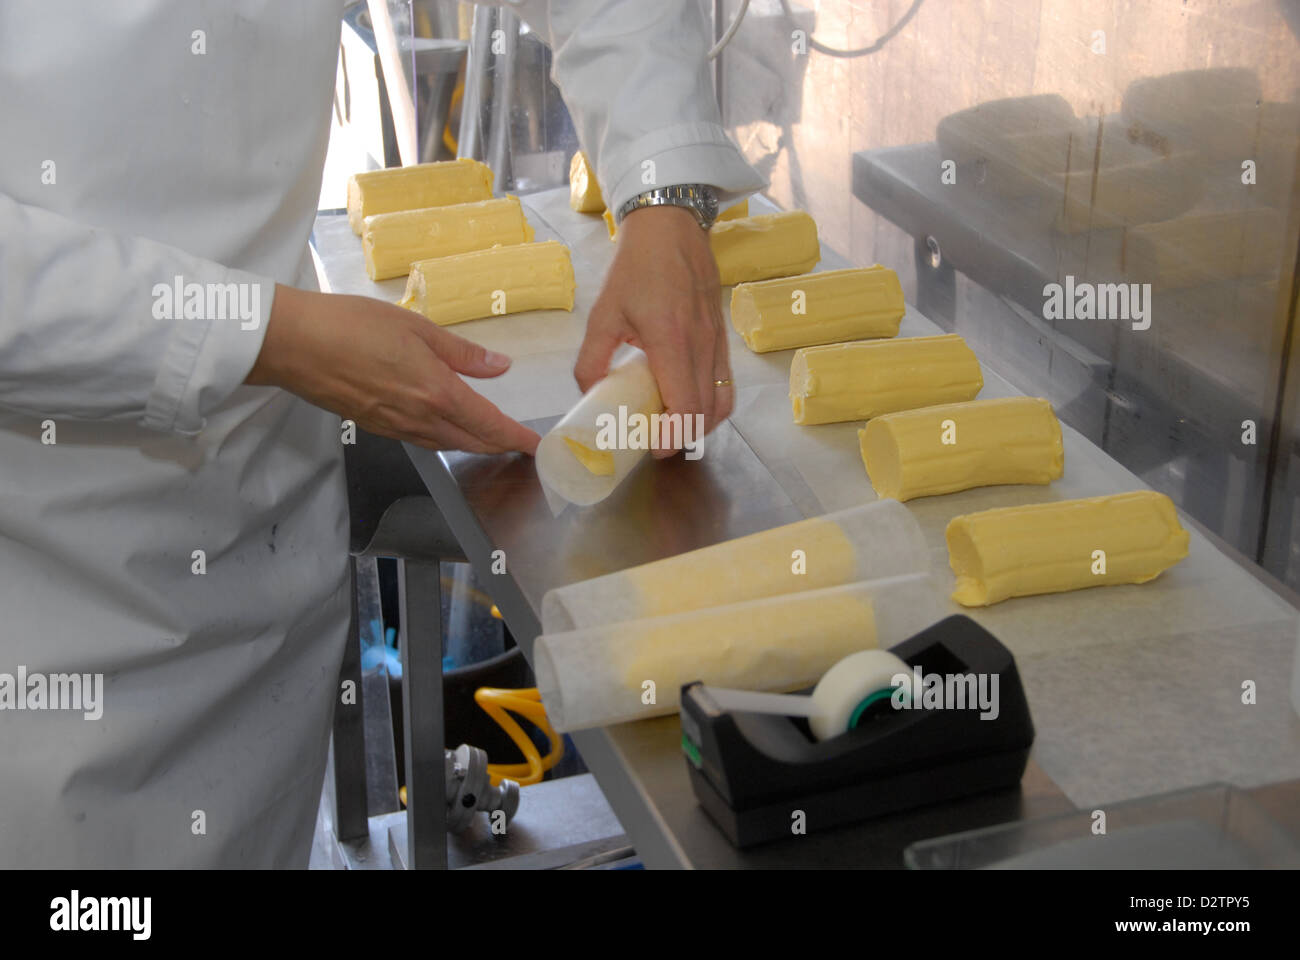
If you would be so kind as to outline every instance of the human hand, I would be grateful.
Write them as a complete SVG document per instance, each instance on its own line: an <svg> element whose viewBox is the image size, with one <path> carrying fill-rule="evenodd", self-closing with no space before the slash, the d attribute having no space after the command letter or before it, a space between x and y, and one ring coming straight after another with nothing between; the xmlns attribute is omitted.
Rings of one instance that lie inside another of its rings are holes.
<svg viewBox="0 0 1300 960"><path fill-rule="evenodd" d="M730 414L734 400L733 385L715 386L715 380L731 380L727 338L721 309L719 277L707 234L689 211L671 205L634 210L620 223L615 257L589 318L574 373L583 392L607 374L611 357L618 346L627 341L645 351L667 413L703 414L706 434ZM655 457L671 456L674 450L655 450Z"/></svg>
<svg viewBox="0 0 1300 960"><path fill-rule="evenodd" d="M457 374L481 378L496 377L508 370L511 360L442 329L416 313L367 297L314 293L278 284L262 348L246 383L281 387L320 407L350 419L369 432L430 448L489 453L517 450L534 454L539 435L508 417L469 386Z"/></svg>

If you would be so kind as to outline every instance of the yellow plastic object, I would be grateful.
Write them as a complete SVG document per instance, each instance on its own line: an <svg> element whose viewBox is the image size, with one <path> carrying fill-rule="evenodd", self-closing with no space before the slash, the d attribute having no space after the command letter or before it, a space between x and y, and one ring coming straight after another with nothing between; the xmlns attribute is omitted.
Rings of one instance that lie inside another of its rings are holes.
<svg viewBox="0 0 1300 960"><path fill-rule="evenodd" d="M820 249L816 224L812 217L804 211L788 211L781 213L718 221L710 231L710 242L719 272L721 284L727 285L807 273L820 261Z"/></svg>
<svg viewBox="0 0 1300 960"><path fill-rule="evenodd" d="M731 299L731 322L751 350L761 353L845 341L896 336L905 310L903 291L894 271L879 265L868 268L854 268L739 284L733 288Z"/></svg>
<svg viewBox="0 0 1300 960"><path fill-rule="evenodd" d="M1064 456L1061 427L1048 400L1037 398L1021 397L979 400L933 406L887 414L871 419L859 433L860 447L866 471L878 496L902 501L998 484L1048 484L1063 474Z"/></svg>
<svg viewBox="0 0 1300 960"><path fill-rule="evenodd" d="M495 787L504 779L511 779L523 786L540 782L545 772L553 768L563 756L565 750L563 740L551 727L536 688L514 690L483 687L474 692L475 701L507 734L527 759L521 764L488 764L490 783ZM536 746L507 711L525 717L546 735L551 748L545 757L540 756Z"/></svg>
<svg viewBox="0 0 1300 960"><path fill-rule="evenodd" d="M606 209L602 212L602 217L607 228L610 240L612 241L616 240L617 226L610 210Z"/></svg>
<svg viewBox="0 0 1300 960"><path fill-rule="evenodd" d="M865 419L897 411L973 399L984 386L978 360L959 335L949 334L937 336L856 342L809 347L797 350L791 364L789 389L795 423L806 425Z"/></svg>
<svg viewBox="0 0 1300 960"><path fill-rule="evenodd" d="M576 151L571 161L569 181L570 189L570 205L573 210L584 213L602 213L606 208L595 174L582 151Z"/></svg>
<svg viewBox="0 0 1300 960"><path fill-rule="evenodd" d="M534 231L527 221L517 196L482 201L382 214L366 218L362 236L367 272L372 281L407 275L412 264L417 261L450 256L500 245L520 244L534 240Z"/></svg>
<svg viewBox="0 0 1300 960"><path fill-rule="evenodd" d="M477 318L545 309L572 310L575 290L574 274L568 248L557 241L515 244L446 257L417 261L411 265L405 294L399 305L418 312L439 325L449 325Z"/></svg>
<svg viewBox="0 0 1300 960"><path fill-rule="evenodd" d="M487 200L492 196L493 173L484 163L467 158L457 160L421 164L408 167L383 169L355 174L348 180L347 205L349 222L355 234L362 235L365 217L399 211Z"/></svg>
<svg viewBox="0 0 1300 960"><path fill-rule="evenodd" d="M1163 494L1145 490L1109 496L989 510L956 517L947 525L946 536L951 566L958 579L952 599L963 606L986 606L1013 597L1067 591L1103 585L1147 582L1188 556L1189 534L1180 526L1173 502Z"/></svg>

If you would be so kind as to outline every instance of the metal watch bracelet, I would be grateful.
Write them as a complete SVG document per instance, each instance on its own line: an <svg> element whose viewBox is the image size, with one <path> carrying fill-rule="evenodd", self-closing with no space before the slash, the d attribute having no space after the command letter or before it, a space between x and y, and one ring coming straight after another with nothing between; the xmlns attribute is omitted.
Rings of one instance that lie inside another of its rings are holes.
<svg viewBox="0 0 1300 960"><path fill-rule="evenodd" d="M647 207L669 205L682 207L692 212L703 229L709 229L717 218L718 210L718 200L713 187L703 184L682 184L657 188L637 195L620 206L615 215L615 222L620 224L627 214L635 210Z"/></svg>

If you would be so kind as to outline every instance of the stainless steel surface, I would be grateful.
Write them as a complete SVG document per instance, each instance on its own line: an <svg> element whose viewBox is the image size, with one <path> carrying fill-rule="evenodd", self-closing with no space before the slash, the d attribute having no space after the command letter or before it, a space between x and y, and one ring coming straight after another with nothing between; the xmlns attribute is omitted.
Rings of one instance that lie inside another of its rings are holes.
<svg viewBox="0 0 1300 960"><path fill-rule="evenodd" d="M570 159L578 147L577 136L567 110L550 75L552 55L548 47L508 9L479 5L474 9L460 130L459 155L486 161L495 173L495 191L525 194L566 183Z"/></svg>
<svg viewBox="0 0 1300 960"><path fill-rule="evenodd" d="M416 869L439 869L447 867L445 839L447 824L443 706L440 574L438 563L410 560L399 563L399 600L402 612L403 636L401 646L406 798L408 834L403 863Z"/></svg>
<svg viewBox="0 0 1300 960"><path fill-rule="evenodd" d="M1011 601L971 613L1015 652L1040 732L1030 778L1013 797L987 797L790 841L740 855L702 817L687 784L676 718L590 731L574 739L647 866L900 863L905 842L1050 806L1127 798L1129 789L1168 789L1219 779L1247 786L1300 775L1300 730L1288 708L1286 686L1296 654L1296 613L1194 529L1190 559L1150 584ZM857 450L856 423L804 429L792 424L785 392L790 352L755 356L731 333L737 407L729 423L707 441L701 461L647 462L610 503L553 517L543 504L531 462L525 457L478 457L406 448L417 470L526 653L537 633L539 601L546 588L746 532L873 499ZM524 202L539 239L558 237L570 245L578 278L576 314L551 311L463 324L455 332L516 358L507 376L475 385L511 416L527 420L558 415L577 397L570 374L584 319L612 251L599 220L573 213L563 189L530 196ZM990 488L908 503L931 548L933 574L951 589L943 531L952 516L976 509L1134 489L1142 483L1080 435L1066 427L1066 476L1049 488ZM390 288L365 281L358 247L344 224L318 221L316 234L333 290L391 297ZM911 336L937 332L936 326L909 308L902 333ZM1257 680L1263 709L1241 707L1241 678ZM986 367L984 396L1021 392ZM1096 709L1118 677L1125 679L1126 699L1111 710ZM1088 684L1069 683L1080 662L1089 665ZM844 263L824 244L822 270ZM504 551L505 573L490 573L497 550ZM1198 716L1196 741L1187 740L1190 716Z"/></svg>
<svg viewBox="0 0 1300 960"><path fill-rule="evenodd" d="M365 739L365 782L366 798L364 817L399 810L397 763L393 747L394 733L387 666L383 662L366 664L360 671L360 700L364 717ZM363 655L366 647L384 641L378 565L374 557L354 557L351 562L357 613L356 627L349 645L353 651Z"/></svg>
<svg viewBox="0 0 1300 960"><path fill-rule="evenodd" d="M600 858L626 849L627 837L590 773L522 787L519 812L505 834L492 834L486 819L478 816L467 830L447 837L447 865L452 869L556 869ZM406 822L398 816L371 823L372 846L380 828L387 832L389 849L400 853L391 864L399 869L404 866L400 852L406 849Z"/></svg>
<svg viewBox="0 0 1300 960"><path fill-rule="evenodd" d="M331 756L333 819L339 840L354 840L365 836L368 813L365 713L365 702L360 661L359 624L357 597L357 572L354 560L350 568L351 596L350 626L339 677L341 691L349 683L355 693L350 704L341 697L335 701L332 728Z"/></svg>
<svg viewBox="0 0 1300 960"><path fill-rule="evenodd" d="M469 510L481 521L489 541L504 548L506 567L534 612L540 609L542 595L551 587L695 549L804 518L801 512L729 422L723 424L706 439L707 455L695 463L678 458L656 464L648 457L608 499L585 510L569 509L554 517L538 482L532 459L521 456L503 458L454 453L437 454L407 445L407 452L423 477L438 467L429 460L436 457L450 470ZM537 431L546 432L558 418L528 422ZM530 657L533 636L514 633Z"/></svg>

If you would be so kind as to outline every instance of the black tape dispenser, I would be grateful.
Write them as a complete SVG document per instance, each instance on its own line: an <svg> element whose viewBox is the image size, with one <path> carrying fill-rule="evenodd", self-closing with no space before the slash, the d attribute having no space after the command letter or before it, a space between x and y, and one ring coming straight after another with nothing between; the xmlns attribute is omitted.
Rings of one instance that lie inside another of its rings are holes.
<svg viewBox="0 0 1300 960"><path fill-rule="evenodd" d="M1023 775L1035 732L1013 655L996 638L968 617L954 614L887 651L865 650L851 655L830 668L810 695L782 695L721 689L696 682L683 686L681 714L684 747L692 786L702 807L736 846L743 847L791 835L793 812L803 811L807 830L811 831L1015 784Z"/></svg>

